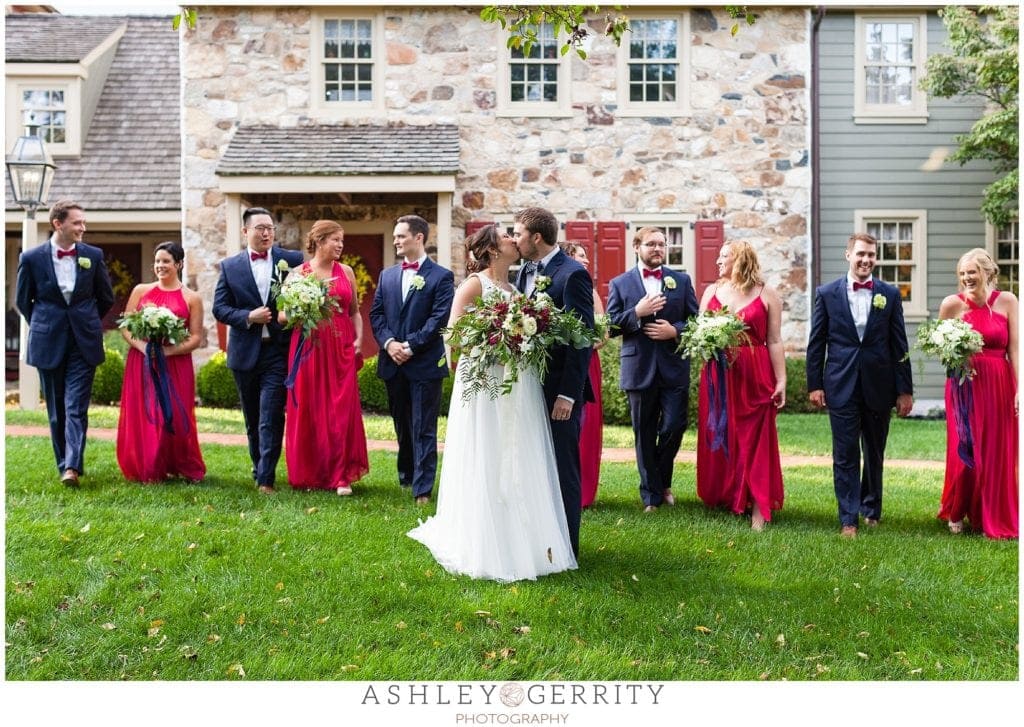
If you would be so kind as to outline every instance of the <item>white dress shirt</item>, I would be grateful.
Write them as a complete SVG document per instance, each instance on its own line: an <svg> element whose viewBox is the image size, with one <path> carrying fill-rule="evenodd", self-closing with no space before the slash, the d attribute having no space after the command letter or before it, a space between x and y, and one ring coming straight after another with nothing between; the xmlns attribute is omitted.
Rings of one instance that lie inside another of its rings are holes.
<svg viewBox="0 0 1024 727"><path fill-rule="evenodd" d="M252 253L257 252L247 246L247 253L250 259L250 267L262 302L265 306L269 298L271 281L272 277L272 256L269 250L266 258L252 259ZM266 325L261 325L261 338L265 339L270 337L269 331Z"/></svg>
<svg viewBox="0 0 1024 727"><path fill-rule="evenodd" d="M527 274L525 284L525 293L528 297L533 294L536 286L536 280L538 273L536 268ZM538 266L545 268L559 251L559 247L556 247L540 260L536 261ZM545 275L543 271L538 274Z"/></svg>
<svg viewBox="0 0 1024 727"><path fill-rule="evenodd" d="M644 275L644 270L661 270L662 265L655 268L649 268L642 263L638 263L638 267L644 287L648 295L657 295L662 293L662 287L664 271L662 269L662 278Z"/></svg>
<svg viewBox="0 0 1024 727"><path fill-rule="evenodd" d="M849 272L847 275L847 295L851 313L857 332L859 340L863 340L863 337L870 312L874 290L862 288L854 292L853 285L855 279Z"/></svg>
<svg viewBox="0 0 1024 727"><path fill-rule="evenodd" d="M402 269L402 300L405 301L409 294L413 277L419 274L419 270L414 270L410 268ZM417 263L421 268L427 257L425 253L422 257L417 260L411 261L402 261L404 262Z"/></svg>
<svg viewBox="0 0 1024 727"><path fill-rule="evenodd" d="M57 252L59 248L51 237L50 243L52 259L58 285L67 303L69 303L76 284L78 260L77 255L69 255L59 258ZM72 245L70 250L77 250L77 245Z"/></svg>

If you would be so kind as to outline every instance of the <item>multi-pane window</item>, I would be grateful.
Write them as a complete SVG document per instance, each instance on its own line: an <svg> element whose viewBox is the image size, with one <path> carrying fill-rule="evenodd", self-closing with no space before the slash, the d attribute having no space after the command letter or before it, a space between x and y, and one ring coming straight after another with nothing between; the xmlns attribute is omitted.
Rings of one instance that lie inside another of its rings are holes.
<svg viewBox="0 0 1024 727"><path fill-rule="evenodd" d="M627 65L629 102L675 102L678 97L678 85L680 81L679 40L679 21L675 19L638 19L631 21L628 36L628 56Z"/></svg>
<svg viewBox="0 0 1024 727"><path fill-rule="evenodd" d="M324 100L330 102L370 102L374 101L373 72L375 59L373 37L373 20L368 18L325 19L323 27L323 42Z"/></svg>
<svg viewBox="0 0 1024 727"><path fill-rule="evenodd" d="M875 274L881 279L898 287L905 303L914 304L919 296L914 288L916 247L921 243L915 238L916 226L913 220L879 220L866 222L866 232L878 241Z"/></svg>
<svg viewBox="0 0 1024 727"><path fill-rule="evenodd" d="M631 228L629 236L630 243L637 231L643 227L649 226L657 228L663 232L666 242L665 260L664 264L674 270L681 272L690 272L692 254L687 256L688 246L692 251L692 241L689 247L686 243L686 231L689 227L688 223L676 224L667 224L663 222L651 222L634 219L630 223ZM636 264L638 258L634 255L632 264ZM629 250L633 253L634 249L630 244Z"/></svg>
<svg viewBox="0 0 1024 727"><path fill-rule="evenodd" d="M55 144L65 143L67 138L67 114L65 104L65 91L56 89L24 89L21 93L21 118L23 126L32 125L36 127L39 135L45 142Z"/></svg>
<svg viewBox="0 0 1024 727"><path fill-rule="evenodd" d="M560 62L560 56L557 38L552 25L548 23L542 23L537 32L537 42L532 45L528 55L520 48L510 48L509 79L509 98L512 103L533 102L558 103L558 81Z"/></svg>
<svg viewBox="0 0 1024 727"><path fill-rule="evenodd" d="M1000 290L1008 291L1019 296L1019 221L1014 221L996 228L995 239L995 261L999 267L998 283Z"/></svg>
<svg viewBox="0 0 1024 727"><path fill-rule="evenodd" d="M864 90L866 103L872 105L882 104L886 105L909 106L913 103L913 92L916 80L915 45L916 23L904 20L885 21L873 20L864 24Z"/></svg>

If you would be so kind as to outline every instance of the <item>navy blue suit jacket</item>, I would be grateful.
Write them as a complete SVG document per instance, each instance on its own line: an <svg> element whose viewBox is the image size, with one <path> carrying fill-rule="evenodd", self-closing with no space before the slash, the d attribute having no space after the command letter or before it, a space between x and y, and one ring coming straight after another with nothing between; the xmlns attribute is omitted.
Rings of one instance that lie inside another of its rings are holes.
<svg viewBox="0 0 1024 727"><path fill-rule="evenodd" d="M662 265L662 291L666 298L666 305L648 320L639 320L635 312L635 306L647 293L638 266L614 278L610 283L607 311L612 328L612 335L622 335L623 340L620 357L620 384L623 390L640 390L650 388L659 379L669 386L689 387L690 361L676 353L678 340L654 341L642 332L643 324L661 318L673 324L678 334L682 332L689 318L697 314L698 308L694 289L689 276ZM672 289L665 282L671 279L676 283Z"/></svg>
<svg viewBox="0 0 1024 727"><path fill-rule="evenodd" d="M876 411L887 411L893 407L898 394L912 394L913 390L901 296L897 288L873 277L872 299L883 295L884 308L872 304L864 333L863 340L859 340L847 298L847 280L846 276L817 288L806 357L807 391L824 390L828 407L840 407L848 403L858 383L866 406Z"/></svg>
<svg viewBox="0 0 1024 727"><path fill-rule="evenodd" d="M104 359L102 319L114 303L114 295L101 249L84 243L77 243L76 283L70 301L66 301L58 285L51 254L50 239L45 243L22 253L19 259L16 289L16 307L29 324L26 358L28 364L41 369L54 369L60 365L65 355L69 340L73 337L86 363L97 367Z"/></svg>
<svg viewBox="0 0 1024 727"><path fill-rule="evenodd" d="M249 249L245 248L239 253L222 261L220 274L214 296L213 313L216 320L230 327L227 354L227 366L233 370L246 371L256 367L260 351L263 325L248 325L248 312L264 305L252 273ZM270 336L275 345L286 347L290 339L291 331L284 331L277 319L276 298L271 290L266 305L271 309L271 321L268 325ZM303 263L303 253L274 246L270 250L273 275L277 275L277 268L279 260L285 260L291 269ZM282 273L282 278L288 273Z"/></svg>
<svg viewBox="0 0 1024 727"><path fill-rule="evenodd" d="M400 263L381 271L369 316L374 336L381 350L378 356L377 372L380 379L389 380L395 376L400 368L410 380L425 380L440 379L449 375L441 333L448 321L454 296L454 277L451 271L435 263L428 256L416 273L425 281L421 289L412 288L403 302L402 293L402 269ZM383 349L389 339L408 342L414 354L406 363L399 367Z"/></svg>
<svg viewBox="0 0 1024 727"><path fill-rule="evenodd" d="M574 313L590 329L594 328L593 282L586 268L559 250L545 266L543 276L550 278L550 285L541 292L551 297L555 305L565 311ZM594 395L589 379L589 365L592 354L592 348L579 349L566 344L552 349L543 386L547 404L551 406L559 395L571 398L574 402L593 401ZM523 272L521 268L517 278L517 286L521 287Z"/></svg>

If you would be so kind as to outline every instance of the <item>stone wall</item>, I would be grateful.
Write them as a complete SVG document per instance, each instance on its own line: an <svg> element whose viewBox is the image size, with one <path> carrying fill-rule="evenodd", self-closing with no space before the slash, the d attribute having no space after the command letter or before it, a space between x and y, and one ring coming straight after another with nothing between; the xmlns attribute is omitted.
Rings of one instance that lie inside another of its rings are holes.
<svg viewBox="0 0 1024 727"><path fill-rule="evenodd" d="M691 116L631 118L616 115L615 45L601 36L590 41L588 60L572 59L572 115L564 118L504 118L495 113L498 62L503 57L498 27L482 24L474 8L390 8L385 19L385 117L345 118L345 123L457 123L463 145L452 215L453 262L460 260L464 223L475 218L509 220L513 210L534 204L549 208L561 219L615 219L638 213L689 213L725 221L727 238L749 240L759 252L769 282L778 287L786 306L783 335L789 349L803 349L808 321L809 131L808 127L809 19L805 9L760 9L757 23L731 35L732 22L722 10L691 10ZM266 123L287 126L338 121L318 117L310 107L309 8L200 8L199 25L184 36L184 84L186 244L199 289L212 298L217 262L225 252L225 203L213 172L237 124Z"/></svg>

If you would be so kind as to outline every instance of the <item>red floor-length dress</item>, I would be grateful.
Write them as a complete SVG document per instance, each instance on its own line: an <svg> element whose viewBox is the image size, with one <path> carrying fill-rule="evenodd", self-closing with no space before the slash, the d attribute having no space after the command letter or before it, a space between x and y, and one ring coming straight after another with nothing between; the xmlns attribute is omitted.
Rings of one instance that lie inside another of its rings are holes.
<svg viewBox="0 0 1024 727"><path fill-rule="evenodd" d="M767 346L768 313L763 299L759 296L735 314L747 324L748 344L735 347L728 352L730 364L726 370L727 438L728 455L724 449L712 451L706 424L709 406L709 377L717 377L716 366L704 365L700 380L697 456L697 494L708 507L725 507L739 514L745 513L756 502L765 520L770 522L772 511L782 509L784 494L776 421L776 408L771 398L776 383ZM723 307L715 295L710 301L708 310L717 310Z"/></svg>
<svg viewBox="0 0 1024 727"><path fill-rule="evenodd" d="M194 412L195 392L195 377L191 353L166 357L172 416L171 422L172 434L165 425L152 375L145 365L145 356L134 348L128 351L121 399L116 448L118 464L125 478L131 481L154 482L178 476L195 481L204 479L206 470L199 445ZM181 290L167 291L154 287L139 300L139 309L147 305L164 306L188 323L189 309Z"/></svg>
<svg viewBox="0 0 1024 727"><path fill-rule="evenodd" d="M1000 292L993 291L985 306L980 307L961 294L969 309L962 318L983 336L984 348L971 359L976 372L969 385L972 403L968 418L972 435L974 468L967 467L959 456L953 392L956 382L952 379L947 380L945 396L947 429L946 472L938 517L944 520L959 521L967 518L973 530L979 530L991 538L1018 538L1018 432L1014 406L1016 382L1012 366L1007 357L1008 337L1008 322L1005 316L990 309Z"/></svg>
<svg viewBox="0 0 1024 727"><path fill-rule="evenodd" d="M584 416L580 439L581 504L585 509L594 502L599 482L599 476L602 451L603 427L603 414L601 390L601 369L598 351L595 349L592 354L589 369L589 377L595 400L584 405Z"/></svg>
<svg viewBox="0 0 1024 727"><path fill-rule="evenodd" d="M348 313L354 291L339 263L334 263L329 288L331 295L337 298L340 310L330 319L321 322L306 346L304 357L300 362L293 389L287 393L285 436L285 450L288 478L293 488L332 490L359 480L369 469L366 442L356 372L354 343L355 331ZM292 337L288 358L289 374L294 364L294 355L300 339L301 328L296 328ZM301 274L311 274L309 263L300 267Z"/></svg>

